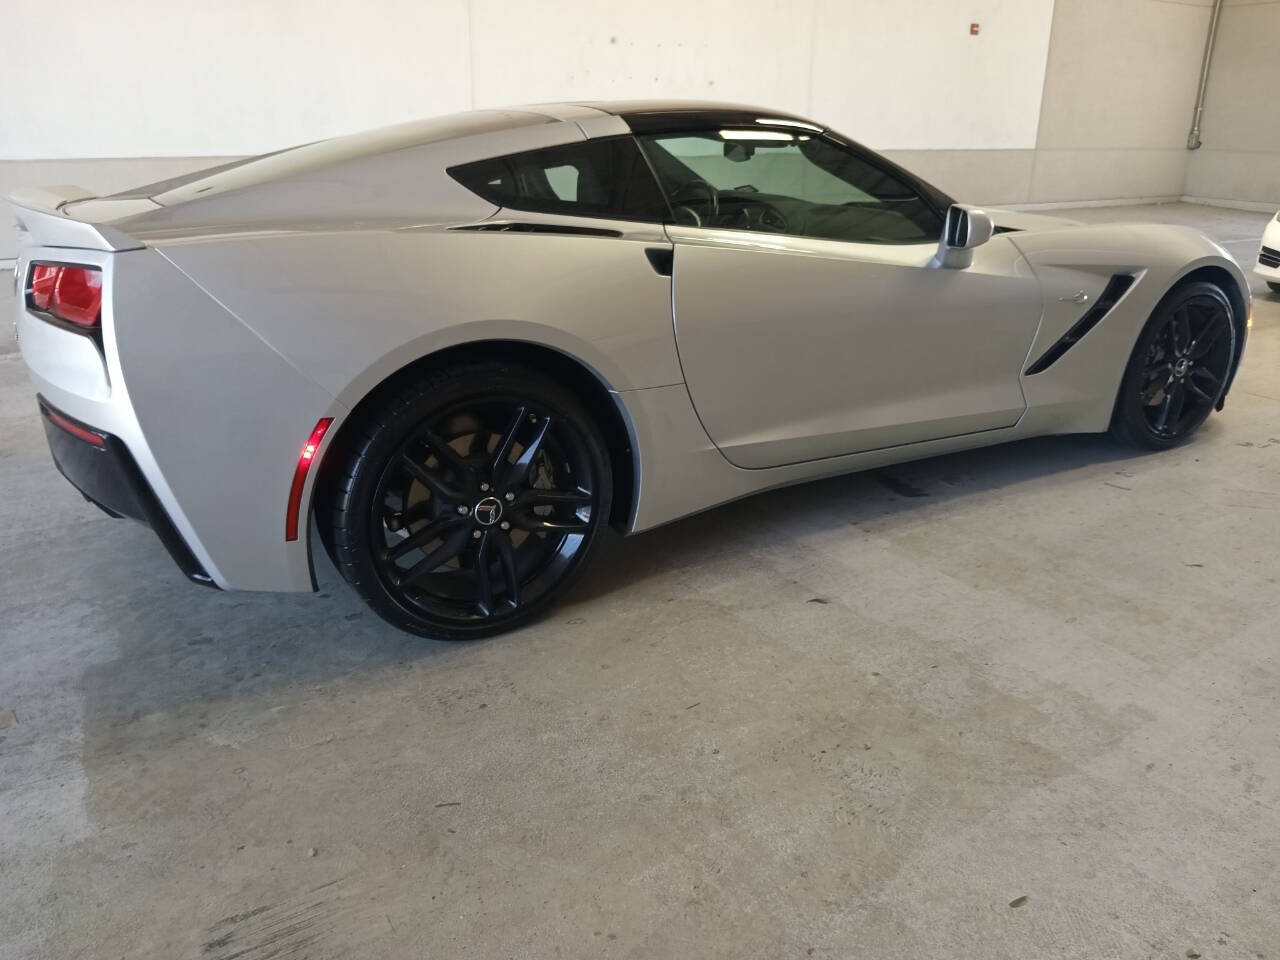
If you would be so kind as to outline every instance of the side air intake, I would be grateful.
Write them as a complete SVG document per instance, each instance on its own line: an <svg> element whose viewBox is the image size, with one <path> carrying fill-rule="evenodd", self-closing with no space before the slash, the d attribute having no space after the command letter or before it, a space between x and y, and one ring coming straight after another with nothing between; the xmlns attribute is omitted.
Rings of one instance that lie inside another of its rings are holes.
<svg viewBox="0 0 1280 960"><path fill-rule="evenodd" d="M1134 282L1134 276L1126 274L1118 274L1112 276L1096 303L1057 341L1026 369L1025 375L1034 375L1042 372L1051 366L1067 352L1105 317Z"/></svg>

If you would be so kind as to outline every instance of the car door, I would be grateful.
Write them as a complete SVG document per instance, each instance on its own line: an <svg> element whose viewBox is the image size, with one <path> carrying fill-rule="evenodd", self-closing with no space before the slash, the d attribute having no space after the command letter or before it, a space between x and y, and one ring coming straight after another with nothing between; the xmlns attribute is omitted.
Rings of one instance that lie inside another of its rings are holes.
<svg viewBox="0 0 1280 960"><path fill-rule="evenodd" d="M793 128L726 128L643 133L639 138L675 210L673 308L678 352L695 409L713 441L731 462L741 467L763 468L1014 426L1026 408L1018 376L1041 315L1039 284L1013 244L999 235L978 249L969 268L953 269L934 266L943 213L906 179L871 156L831 136Z"/></svg>

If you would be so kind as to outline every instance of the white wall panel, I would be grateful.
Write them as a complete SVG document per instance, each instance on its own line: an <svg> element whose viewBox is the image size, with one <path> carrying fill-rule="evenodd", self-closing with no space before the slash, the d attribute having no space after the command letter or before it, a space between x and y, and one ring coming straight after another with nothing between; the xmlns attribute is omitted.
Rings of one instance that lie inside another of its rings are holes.
<svg viewBox="0 0 1280 960"><path fill-rule="evenodd" d="M655 0L641 4L569 2L552 4L541 0L473 0L475 98L478 106L537 101L671 97L757 103L805 113L808 109L812 4L806 0Z"/></svg>
<svg viewBox="0 0 1280 960"><path fill-rule="evenodd" d="M0 0L0 193L33 182L75 182L103 191L151 179L156 162L197 167L206 158L253 153L406 119L484 106L563 99L675 97L755 102L812 115L871 146L893 153L966 200L1007 203L1176 194L1210 0L948 0L651 0L641 5L602 0L252 0L59 0L55 5ZM1259 91L1272 88L1277 0L1227 0L1206 113L1204 149L1191 155L1186 193L1255 200L1276 196L1274 129ZM0 227L0 261L11 251L9 232ZM141 158L98 164L90 158Z"/></svg>
<svg viewBox="0 0 1280 960"><path fill-rule="evenodd" d="M0 3L0 159L228 155L253 153L410 118L470 108L467 0L376 0L359 4L337 0L227 0L192 2L166 0L64 0L52 6L36 2Z"/></svg>
<svg viewBox="0 0 1280 960"><path fill-rule="evenodd" d="M740 0L657 0L637 5L588 0L224 0L214 3L161 0L61 0L55 17L40 3L6 4L0 35L0 159L222 155L252 153L396 121L481 106L559 99L670 97L750 101L814 114L873 146L895 149L1027 148L1033 146L1054 0ZM970 21L981 22L981 35L969 37Z"/></svg>
<svg viewBox="0 0 1280 960"><path fill-rule="evenodd" d="M811 112L846 134L879 149L1029 149L1035 146L1054 5L1052 0L971 0L961 3L932 0L819 0L817 5ZM970 23L979 24L979 34L970 36Z"/></svg>

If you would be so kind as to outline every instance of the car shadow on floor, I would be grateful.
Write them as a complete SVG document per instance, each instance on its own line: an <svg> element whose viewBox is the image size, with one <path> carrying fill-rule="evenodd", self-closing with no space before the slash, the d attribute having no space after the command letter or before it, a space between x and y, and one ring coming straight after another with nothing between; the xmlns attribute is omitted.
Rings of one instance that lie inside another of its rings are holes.
<svg viewBox="0 0 1280 960"><path fill-rule="evenodd" d="M874 470L817 480L756 494L630 538L611 537L594 558L590 569L572 595L575 600L598 598L664 572L697 562L697 556L724 537L727 529L747 548L767 549L776 538L779 522L800 533L841 524L855 537L857 526L875 524L882 531L897 518L907 520L920 509L933 508L979 494L1076 470L1144 458L1153 454L1123 446L1106 435L1071 435L1031 439L910 462ZM1212 420L1202 430L1205 437L1213 430Z"/></svg>
<svg viewBox="0 0 1280 960"><path fill-rule="evenodd" d="M343 582L317 544L318 594L266 594L213 591L186 584L145 529L113 524L93 540L90 549L111 551L115 562L98 568L92 591L95 630L112 632L118 658L91 667L97 723L123 723L152 712L181 709L212 700L275 694L353 681L360 674L390 669L449 668L485 655L490 646L553 636L567 608L607 603L610 595L699 562L723 548L727 529L749 548L768 549L780 528L802 535L840 522L856 537L858 525L876 522L880 530L923 509L961 503L965 497L1068 472L1143 456L1101 436L1073 436L1030 440L792 486L756 495L634 537L606 536L586 573L557 614L520 632L469 643L437 642L408 635L378 620Z"/></svg>

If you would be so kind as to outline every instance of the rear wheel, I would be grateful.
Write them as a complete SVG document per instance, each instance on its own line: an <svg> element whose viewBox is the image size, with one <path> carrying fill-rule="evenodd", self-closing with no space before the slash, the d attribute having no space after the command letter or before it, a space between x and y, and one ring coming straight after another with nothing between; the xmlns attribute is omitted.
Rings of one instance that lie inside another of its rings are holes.
<svg viewBox="0 0 1280 960"><path fill-rule="evenodd" d="M1163 298L1137 340L1123 379L1113 418L1112 433L1132 445L1164 450L1186 439L1206 420L1225 390L1236 353L1236 332L1230 300L1217 285L1206 282L1194 282L1176 288Z"/></svg>
<svg viewBox="0 0 1280 960"><path fill-rule="evenodd" d="M430 375L399 392L359 427L332 487L322 522L327 524L326 542L337 567L377 613L405 630L440 639L470 639L510 630L542 614L573 582L610 511L611 467L597 426L571 393L536 372L504 364L471 364Z"/></svg>

